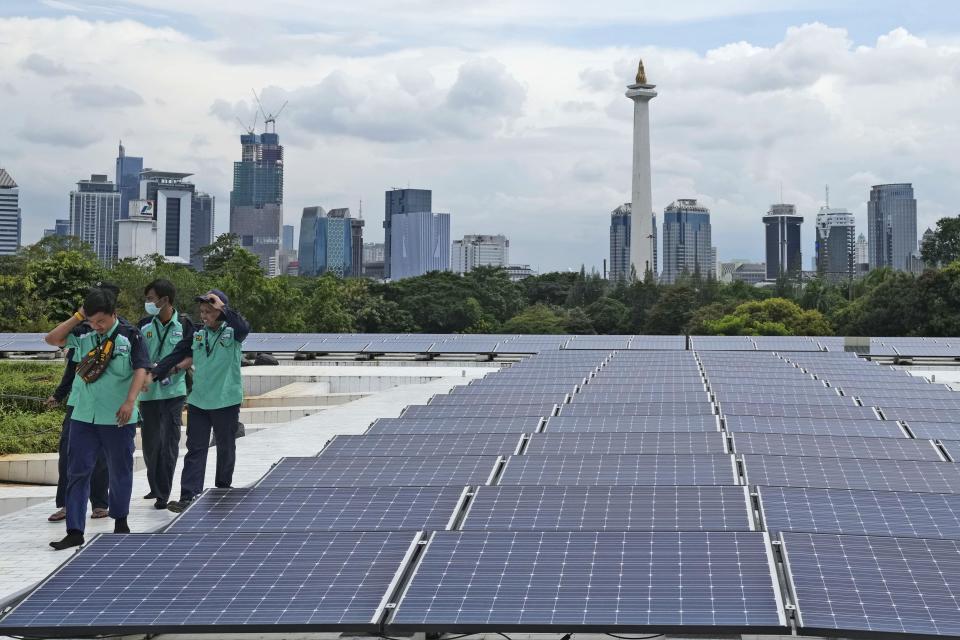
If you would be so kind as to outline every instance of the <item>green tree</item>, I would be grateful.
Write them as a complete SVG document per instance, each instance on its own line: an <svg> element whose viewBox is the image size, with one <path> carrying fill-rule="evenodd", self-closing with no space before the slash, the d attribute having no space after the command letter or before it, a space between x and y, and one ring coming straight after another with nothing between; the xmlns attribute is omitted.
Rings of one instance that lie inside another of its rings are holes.
<svg viewBox="0 0 960 640"><path fill-rule="evenodd" d="M544 304L536 304L525 309L509 320L501 328L500 333L511 334L565 334L564 323L564 318Z"/></svg>
<svg viewBox="0 0 960 640"><path fill-rule="evenodd" d="M315 284L307 304L305 323L308 332L331 333L350 332L354 330L352 315L344 308L345 296L336 277L330 274L326 274L315 280Z"/></svg>
<svg viewBox="0 0 960 640"><path fill-rule="evenodd" d="M578 277L578 273L568 272L554 272L526 278L521 282L528 305L543 304L554 306L560 306L566 303L572 288Z"/></svg>
<svg viewBox="0 0 960 640"><path fill-rule="evenodd" d="M0 275L0 332L33 332L46 331L51 327L47 318L41 314L30 311L37 307L37 300L35 296L35 287L30 279L21 275Z"/></svg>
<svg viewBox="0 0 960 640"><path fill-rule="evenodd" d="M838 334L852 336L902 336L913 335L922 325L924 321L919 290L916 277L909 273L884 268L871 271L859 287L862 293L859 297L835 314L834 321Z"/></svg>
<svg viewBox="0 0 960 640"><path fill-rule="evenodd" d="M781 298L772 298L761 301L746 302L736 307L732 314L726 315L714 321L707 321L706 325L712 333L722 335L801 335L806 336L833 335L830 325L820 312L815 310L805 310L792 301Z"/></svg>
<svg viewBox="0 0 960 640"><path fill-rule="evenodd" d="M588 306L585 310L594 329L600 334L616 334L624 332L629 315L629 310L627 306L618 300L608 297L602 297Z"/></svg>
<svg viewBox="0 0 960 640"><path fill-rule="evenodd" d="M52 321L65 318L80 307L87 292L101 278L103 271L95 255L88 247L58 250L54 242L41 242L23 251L26 261L26 274L34 285L37 302L36 312Z"/></svg>
<svg viewBox="0 0 960 640"><path fill-rule="evenodd" d="M682 333L692 316L696 308L696 291L689 285L677 285L669 286L659 299L650 309L645 322L645 332L651 334L672 335Z"/></svg>
<svg viewBox="0 0 960 640"><path fill-rule="evenodd" d="M564 329L566 333L581 335L593 335L597 333L589 318L582 308L576 307L568 310L564 322Z"/></svg>
<svg viewBox="0 0 960 640"><path fill-rule="evenodd" d="M934 267L951 263L960 259L960 216L942 218L937 221L935 231L932 239L922 244L921 249L921 256L928 267Z"/></svg>
<svg viewBox="0 0 960 640"><path fill-rule="evenodd" d="M236 251L243 250L240 246L239 242L239 238L236 234L229 233L219 235L212 244L201 248L197 253L202 257L205 271L212 274L216 274L220 272L229 261Z"/></svg>

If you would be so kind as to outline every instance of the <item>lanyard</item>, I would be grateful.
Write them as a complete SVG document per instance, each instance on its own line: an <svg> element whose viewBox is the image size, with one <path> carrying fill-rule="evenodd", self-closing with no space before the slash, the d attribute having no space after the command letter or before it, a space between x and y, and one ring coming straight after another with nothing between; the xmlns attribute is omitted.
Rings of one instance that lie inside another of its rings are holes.
<svg viewBox="0 0 960 640"><path fill-rule="evenodd" d="M209 329L204 330L207 334L207 340L205 340L204 347L208 358L211 356L219 341L219 339L224 330L227 325L225 321L214 336L212 345L210 344L209 335Z"/></svg>
<svg viewBox="0 0 960 640"><path fill-rule="evenodd" d="M154 361L158 361L162 352L164 344L168 335L170 329L173 324L174 319L172 316L161 335L161 334L158 328L156 317L151 321L157 334L160 338L158 347L153 358Z"/></svg>

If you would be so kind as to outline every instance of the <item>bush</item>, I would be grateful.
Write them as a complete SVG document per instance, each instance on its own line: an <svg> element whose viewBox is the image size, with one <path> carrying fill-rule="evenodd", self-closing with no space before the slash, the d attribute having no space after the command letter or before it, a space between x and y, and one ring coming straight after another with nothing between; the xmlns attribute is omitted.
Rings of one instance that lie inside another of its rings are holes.
<svg viewBox="0 0 960 640"><path fill-rule="evenodd" d="M52 394L62 376L63 366L60 360L54 363L5 361L0 363L0 454L57 452L60 430L64 415L62 410L47 410L41 402Z"/></svg>
<svg viewBox="0 0 960 640"><path fill-rule="evenodd" d="M61 427L64 416L63 410L53 410L37 414L15 411L6 411L0 412L0 455L23 453L37 453L56 452L58 448Z"/></svg>

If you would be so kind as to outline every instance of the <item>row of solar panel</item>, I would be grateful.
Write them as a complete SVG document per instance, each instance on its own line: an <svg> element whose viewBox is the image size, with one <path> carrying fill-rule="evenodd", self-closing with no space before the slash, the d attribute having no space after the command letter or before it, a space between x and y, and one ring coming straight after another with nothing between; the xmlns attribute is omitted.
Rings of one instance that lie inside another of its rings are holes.
<svg viewBox="0 0 960 640"><path fill-rule="evenodd" d="M439 486L488 484L515 485L732 485L736 484L948 493L960 493L960 463L923 460L838 458L744 454L738 463L732 454L562 454L558 455L524 455L507 457L471 455L425 456L320 456L283 458L257 485L262 487L285 486L309 487L332 486Z"/></svg>
<svg viewBox="0 0 960 640"><path fill-rule="evenodd" d="M0 622L6 633L62 634L266 631L277 633L348 629L375 633L413 631L647 631L787 633L787 620L777 577L778 565L789 579L801 630L953 635L960 634L956 581L960 544L954 540L789 533L781 534L779 558L763 532L595 532L435 531L420 554L421 534L406 532L269 533L104 535L98 538Z"/></svg>
<svg viewBox="0 0 960 640"><path fill-rule="evenodd" d="M442 487L267 487L208 491L165 531L185 533L372 531L503 530L530 531L750 531L759 528L771 532L802 532L954 539L960 540L960 495L912 492L757 486L755 503L748 487L722 486L481 486L475 487L446 486ZM754 521L754 507L760 520Z"/></svg>

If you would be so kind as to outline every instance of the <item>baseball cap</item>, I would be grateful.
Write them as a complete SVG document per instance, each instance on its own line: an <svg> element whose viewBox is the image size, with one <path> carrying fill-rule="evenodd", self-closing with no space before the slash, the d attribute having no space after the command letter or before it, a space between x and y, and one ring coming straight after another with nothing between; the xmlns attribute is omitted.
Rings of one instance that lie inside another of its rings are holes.
<svg viewBox="0 0 960 640"><path fill-rule="evenodd" d="M229 304L229 299L227 295L220 290L214 289L208 292L217 296L225 305ZM196 302L208 302L207 294L194 297Z"/></svg>

